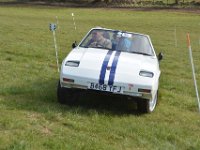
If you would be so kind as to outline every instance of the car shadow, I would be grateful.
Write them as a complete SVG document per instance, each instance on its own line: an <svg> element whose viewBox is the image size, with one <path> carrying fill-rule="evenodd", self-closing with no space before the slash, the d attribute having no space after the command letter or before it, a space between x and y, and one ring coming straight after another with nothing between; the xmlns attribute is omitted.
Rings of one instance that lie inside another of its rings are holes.
<svg viewBox="0 0 200 150"><path fill-rule="evenodd" d="M83 115L87 115L91 113L91 111L95 111L100 114L116 116L131 115L141 115L137 111L136 103L132 100L130 100L125 97L111 96L107 95L103 95L95 93L81 92L79 98L76 103L72 106L61 104L57 101L57 87L58 79L54 78L49 80L41 80L37 81L20 85L13 87L6 88L4 92L0 93L4 99L3 103L7 108L11 109L15 109L33 111L40 113L44 113L50 110L60 113L60 112L64 113L66 112L79 114Z"/></svg>
<svg viewBox="0 0 200 150"><path fill-rule="evenodd" d="M112 95L105 94L101 94L97 92L87 92L83 91L85 92L80 92L80 95L77 101L73 106L74 107L80 107L86 111L87 114L87 110L91 110L92 109L98 112L99 113L111 115L126 115L135 114L135 115L139 114L137 110L137 106L135 101L124 96Z"/></svg>

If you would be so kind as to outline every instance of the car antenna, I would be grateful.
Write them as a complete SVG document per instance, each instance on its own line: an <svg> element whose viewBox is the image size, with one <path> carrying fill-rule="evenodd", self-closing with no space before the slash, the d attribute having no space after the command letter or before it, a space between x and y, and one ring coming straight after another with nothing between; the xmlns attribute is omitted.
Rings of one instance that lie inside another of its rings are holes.
<svg viewBox="0 0 200 150"><path fill-rule="evenodd" d="M55 35L56 28L56 24L52 23L51 22L49 26L50 32L51 30L53 34L54 44L56 57L57 65L58 72L60 72L59 69L58 54L58 50L56 40L56 33Z"/></svg>

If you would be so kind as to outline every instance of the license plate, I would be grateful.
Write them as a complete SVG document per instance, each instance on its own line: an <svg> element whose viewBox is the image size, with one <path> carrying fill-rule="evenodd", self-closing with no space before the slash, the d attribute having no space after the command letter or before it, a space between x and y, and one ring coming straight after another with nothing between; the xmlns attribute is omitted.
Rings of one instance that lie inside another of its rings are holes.
<svg viewBox="0 0 200 150"><path fill-rule="evenodd" d="M123 93L123 88L120 86L109 85L103 84L102 85L97 83L91 83L88 85L88 89L99 90L100 91L104 91L116 93Z"/></svg>

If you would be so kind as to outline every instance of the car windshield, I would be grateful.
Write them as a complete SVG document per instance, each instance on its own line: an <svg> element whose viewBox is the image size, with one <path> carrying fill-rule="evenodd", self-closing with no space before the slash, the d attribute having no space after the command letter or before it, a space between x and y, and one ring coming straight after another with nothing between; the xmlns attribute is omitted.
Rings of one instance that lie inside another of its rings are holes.
<svg viewBox="0 0 200 150"><path fill-rule="evenodd" d="M89 34L83 40L79 46L81 47L90 48L97 48L113 50L126 52L131 53L135 53L139 54L148 55L152 56L153 54L152 46L151 45L148 37L144 35L126 32L113 30L98 29L94 29L89 32Z"/></svg>

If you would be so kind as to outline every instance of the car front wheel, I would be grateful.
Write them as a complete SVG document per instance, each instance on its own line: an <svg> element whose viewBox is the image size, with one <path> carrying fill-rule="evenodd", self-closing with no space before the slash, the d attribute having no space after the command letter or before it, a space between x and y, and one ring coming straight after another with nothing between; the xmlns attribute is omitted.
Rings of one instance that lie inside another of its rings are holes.
<svg viewBox="0 0 200 150"><path fill-rule="evenodd" d="M60 82L59 80L57 88L57 94L58 102L62 104L66 104L70 105L75 104L75 103L77 100L79 95L78 91L73 90L68 88L61 87Z"/></svg>
<svg viewBox="0 0 200 150"><path fill-rule="evenodd" d="M137 105L139 112L144 113L149 113L153 112L156 106L158 97L158 92L157 92L154 97L154 98L149 100L147 99L142 99L138 100Z"/></svg>

